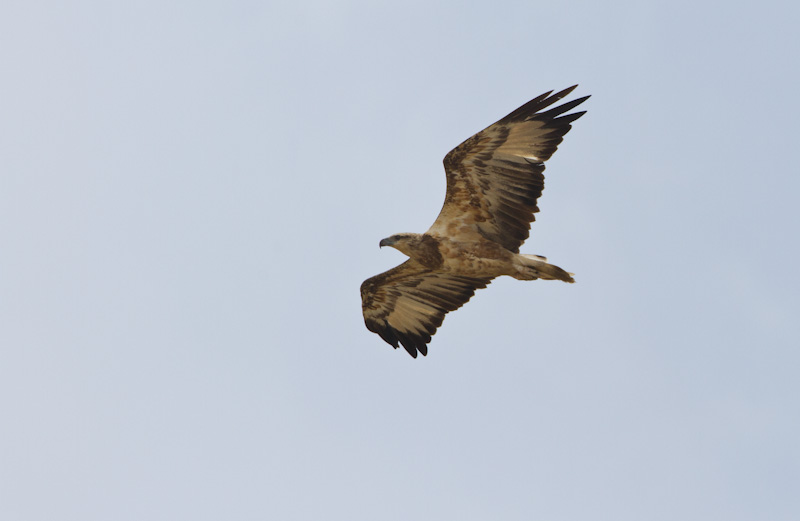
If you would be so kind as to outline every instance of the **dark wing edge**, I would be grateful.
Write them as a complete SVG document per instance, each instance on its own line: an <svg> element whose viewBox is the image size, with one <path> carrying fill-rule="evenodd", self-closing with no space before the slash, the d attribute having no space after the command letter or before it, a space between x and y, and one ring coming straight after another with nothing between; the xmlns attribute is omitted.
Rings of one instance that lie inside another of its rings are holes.
<svg viewBox="0 0 800 521"><path fill-rule="evenodd" d="M556 119L556 117L576 107L591 97L588 95L559 106L545 112L540 111L559 101L568 95L579 86L576 84L561 91L551 96L552 91L548 91L519 107L488 128L497 124L503 124L518 121L523 121L528 120L535 116L540 119ZM587 111L581 111L561 118L557 118L560 122L568 124L582 116Z"/></svg>
<svg viewBox="0 0 800 521"><path fill-rule="evenodd" d="M482 237L493 241L516 253L521 245L529 237L530 224L539 210L537 202L544 188L544 162L550 159L565 135L571 130L571 124L586 113L581 111L563 115L591 97L585 96L547 110L543 110L572 93L577 84L554 94L550 91L537 97L513 111L492 125L471 137L449 152L444 160L447 180L447 191L443 208L428 233L445 235L452 234L451 223L457 220L473 227Z"/></svg>
<svg viewBox="0 0 800 521"><path fill-rule="evenodd" d="M492 280L457 276L429 269L411 259L388 271L365 280L361 286L362 308L365 324L368 330L377 334L396 349L401 345L415 359L418 352L427 356L427 345L443 321L446 313L457 309L469 301L477 289L485 288Z"/></svg>

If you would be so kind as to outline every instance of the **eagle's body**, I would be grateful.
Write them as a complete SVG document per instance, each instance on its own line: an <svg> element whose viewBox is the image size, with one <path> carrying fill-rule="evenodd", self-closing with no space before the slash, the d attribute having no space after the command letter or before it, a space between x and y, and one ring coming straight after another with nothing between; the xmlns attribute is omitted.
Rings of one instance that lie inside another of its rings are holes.
<svg viewBox="0 0 800 521"><path fill-rule="evenodd" d="M544 162L553 154L574 120L582 116L584 112L560 116L584 101L588 96L546 111L540 111L566 96L575 86L550 96L552 91L537 97L486 129L473 136L447 154L444 161L447 178L447 192L443 208L431 228L424 234L402 233L381 240L380 246L392 246L408 256L408 261L384 273L366 280L361 287L362 305L366 326L396 348L401 344L414 357L427 354L427 344L447 313L466 303L477 289L486 287L492 279L505 275L521 280L541 279L574 282L571 275L558 267L547 263L544 257L518 253L538 209L536 202L543 189Z"/></svg>

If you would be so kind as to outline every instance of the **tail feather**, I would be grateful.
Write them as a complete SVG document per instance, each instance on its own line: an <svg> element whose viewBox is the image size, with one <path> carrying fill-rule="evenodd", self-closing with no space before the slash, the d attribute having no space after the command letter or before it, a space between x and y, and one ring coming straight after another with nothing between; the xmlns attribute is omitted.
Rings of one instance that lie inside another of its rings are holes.
<svg viewBox="0 0 800 521"><path fill-rule="evenodd" d="M539 278L545 280L559 280L570 283L574 283L573 274L568 272L557 266L546 262L546 258L539 255L519 254L518 258L520 259L521 263L526 269L524 274L526 279L530 276L531 279Z"/></svg>

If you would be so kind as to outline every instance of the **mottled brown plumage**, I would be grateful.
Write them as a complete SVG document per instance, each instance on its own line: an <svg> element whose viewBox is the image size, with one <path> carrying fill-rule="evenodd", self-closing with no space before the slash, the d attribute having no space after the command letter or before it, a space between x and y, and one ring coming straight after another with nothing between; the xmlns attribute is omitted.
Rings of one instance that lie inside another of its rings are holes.
<svg viewBox="0 0 800 521"><path fill-rule="evenodd" d="M519 248L529 235L530 224L538 210L537 201L544 187L544 162L550 158L575 120L586 112L561 115L585 101L588 96L542 111L574 90L574 86L552 95L550 91L530 101L453 149L444 159L447 181L447 192L441 212L429 230L423 234L397 234L381 241L381 246L390 245L411 257L408 261L386 272L366 280L361 286L362 306L366 327L396 348L401 345L414 357L427 354L427 345L447 312L457 309L469 300L477 289L486 287L494 277L506 275L522 280L546 279L574 282L570 274L539 256L519 254Z"/></svg>

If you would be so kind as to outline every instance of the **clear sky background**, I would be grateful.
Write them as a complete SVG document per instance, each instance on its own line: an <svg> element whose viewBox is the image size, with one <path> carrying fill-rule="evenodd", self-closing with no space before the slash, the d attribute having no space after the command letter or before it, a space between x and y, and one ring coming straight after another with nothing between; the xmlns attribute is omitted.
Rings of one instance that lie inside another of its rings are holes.
<svg viewBox="0 0 800 521"><path fill-rule="evenodd" d="M797 2L254 2L48 2L5 0L0 15L0 518L14 521L268 520L800 520L800 256L798 151L800 12ZM392 233L427 230L440 209L446 185L441 160L452 147L533 97L575 84L587 110L549 163L541 209L523 252L541 254L576 275L577 283L497 281L444 321L425 358L414 360L365 329L360 311L359 283L405 259L377 242Z"/></svg>

